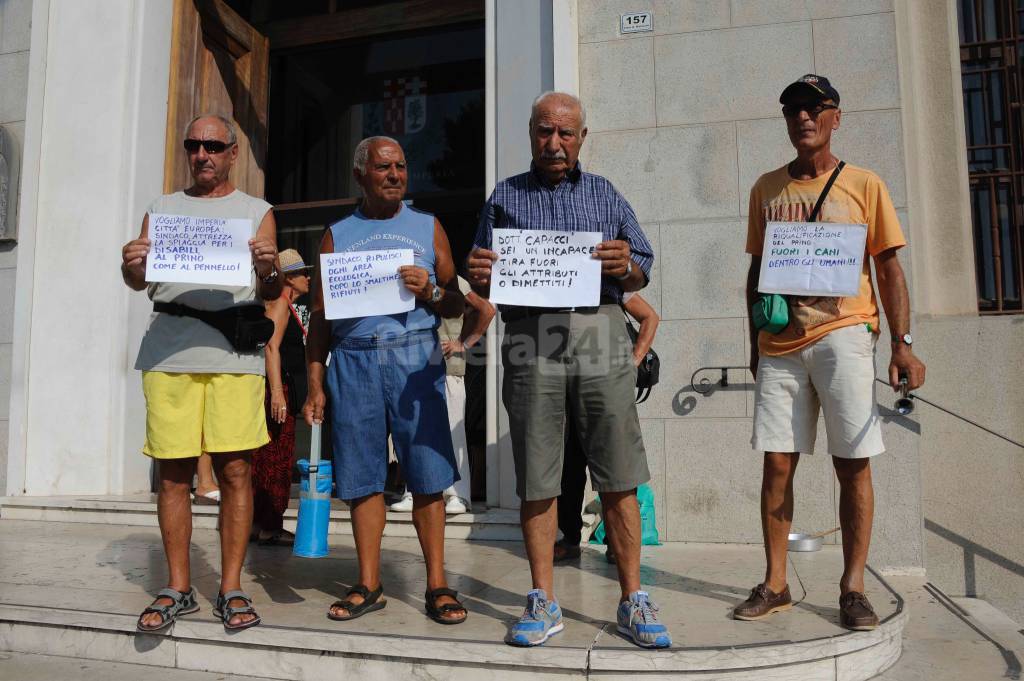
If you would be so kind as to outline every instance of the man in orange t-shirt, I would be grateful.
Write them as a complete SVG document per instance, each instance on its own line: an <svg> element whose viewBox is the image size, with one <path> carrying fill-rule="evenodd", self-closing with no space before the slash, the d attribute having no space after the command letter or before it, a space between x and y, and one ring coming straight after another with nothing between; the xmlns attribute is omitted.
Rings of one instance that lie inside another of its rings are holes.
<svg viewBox="0 0 1024 681"><path fill-rule="evenodd" d="M856 630L875 629L879 621L864 593L863 575L870 539L874 503L869 460L884 451L874 389L874 350L879 328L879 314L868 261L874 260L878 289L893 337L888 379L895 390L904 375L911 390L924 383L925 367L911 351L909 298L904 274L896 254L906 243L885 184L872 172L845 164L840 170L814 221L868 226L858 295L849 298L789 296L789 325L779 333L757 332L751 319L751 369L756 379L752 446L765 452L761 504L767 567L765 581L754 588L749 598L733 610L736 620L758 620L793 606L787 584L787 540L793 515L793 478L801 452L813 453L819 410L824 413L828 445L840 487L840 521L843 541L844 573L840 582L840 619L844 627ZM746 251L752 256L747 282L748 309L755 303L767 222L806 222L840 161L830 151L831 134L840 127L839 94L826 78L809 73L785 88L780 98L790 140L797 152L796 160L759 178L751 190Z"/></svg>

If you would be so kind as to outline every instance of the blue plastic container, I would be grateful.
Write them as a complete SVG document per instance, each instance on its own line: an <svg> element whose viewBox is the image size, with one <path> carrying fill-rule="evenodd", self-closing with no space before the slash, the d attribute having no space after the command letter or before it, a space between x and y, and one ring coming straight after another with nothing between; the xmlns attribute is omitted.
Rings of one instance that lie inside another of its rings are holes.
<svg viewBox="0 0 1024 681"><path fill-rule="evenodd" d="M318 468L316 476L316 492L330 496L333 488L333 472L332 461L328 460L320 460L318 463ZM310 462L306 459L301 459L296 462L300 475L300 492L309 492L309 470Z"/></svg>
<svg viewBox="0 0 1024 681"><path fill-rule="evenodd" d="M302 475L300 487L300 501L293 553L296 557L315 558L327 556L329 552L327 537L330 514L330 498L332 479L332 465L330 461L319 461L316 473L316 490L310 493L309 484L310 466L308 460L299 460L298 465Z"/></svg>

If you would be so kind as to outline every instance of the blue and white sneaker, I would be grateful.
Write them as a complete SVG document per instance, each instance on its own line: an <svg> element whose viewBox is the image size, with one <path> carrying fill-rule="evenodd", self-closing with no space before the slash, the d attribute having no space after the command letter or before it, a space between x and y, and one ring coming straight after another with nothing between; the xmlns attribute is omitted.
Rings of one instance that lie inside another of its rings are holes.
<svg viewBox="0 0 1024 681"><path fill-rule="evenodd" d="M517 623L513 625L506 636L505 641L509 645L526 647L540 645L544 643L552 636L562 631L564 627L560 608L557 602L548 601L545 592L538 588L527 593L527 604L523 614Z"/></svg>
<svg viewBox="0 0 1024 681"><path fill-rule="evenodd" d="M644 591L637 591L629 594L629 600L620 603L617 613L617 630L637 645L646 648L665 648L671 646L671 638L665 625L659 622L657 617L658 607L650 601L648 593Z"/></svg>

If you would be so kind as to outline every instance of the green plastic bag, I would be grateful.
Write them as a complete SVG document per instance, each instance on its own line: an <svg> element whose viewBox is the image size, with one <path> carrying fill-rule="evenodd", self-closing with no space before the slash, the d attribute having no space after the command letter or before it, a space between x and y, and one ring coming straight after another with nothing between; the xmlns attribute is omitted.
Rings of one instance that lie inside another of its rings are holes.
<svg viewBox="0 0 1024 681"><path fill-rule="evenodd" d="M638 486L637 495L641 518L641 545L661 545L656 524L654 491L646 484ZM605 526L602 520L594 531L589 543L594 544L606 544Z"/></svg>

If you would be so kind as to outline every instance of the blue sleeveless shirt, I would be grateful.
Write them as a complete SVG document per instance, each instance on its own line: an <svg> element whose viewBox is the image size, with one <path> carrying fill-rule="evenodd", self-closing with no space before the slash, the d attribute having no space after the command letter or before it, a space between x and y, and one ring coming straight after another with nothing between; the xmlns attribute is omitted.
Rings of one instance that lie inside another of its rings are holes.
<svg viewBox="0 0 1024 681"><path fill-rule="evenodd" d="M427 269L431 283L436 283L434 241L434 215L403 205L393 218L382 220L369 219L359 211L330 226L335 253L356 251L389 249L414 249L414 265ZM332 336L332 345L346 338L393 337L416 331L436 329L439 324L439 317L422 302L418 301L411 312L390 315L331 320Z"/></svg>

